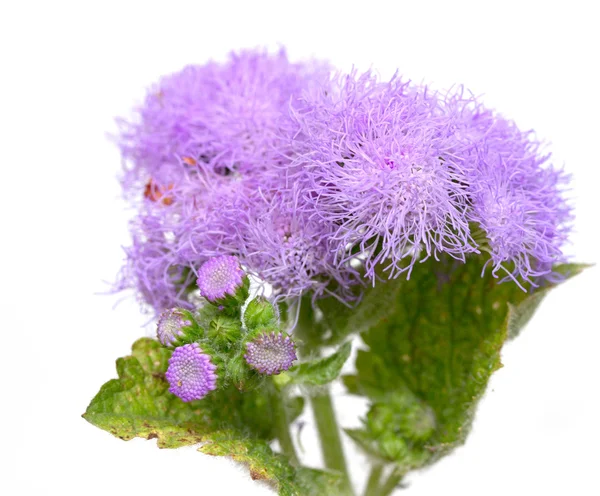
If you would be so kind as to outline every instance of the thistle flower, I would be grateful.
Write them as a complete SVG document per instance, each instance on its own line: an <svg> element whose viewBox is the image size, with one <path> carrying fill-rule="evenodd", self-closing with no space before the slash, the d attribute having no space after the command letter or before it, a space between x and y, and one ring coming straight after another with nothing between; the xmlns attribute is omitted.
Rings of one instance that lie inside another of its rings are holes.
<svg viewBox="0 0 600 496"><path fill-rule="evenodd" d="M158 311L175 306L191 308L188 298L190 283L189 274L210 258L225 253L240 255L243 250L241 233L245 227L238 221L239 203L261 195L263 189L278 190L283 179L278 168L288 160L292 122L288 110L290 101L298 98L303 90L327 78L328 68L319 63L293 64L288 61L284 51L272 55L262 51L249 51L231 55L227 62L188 67L178 73L166 77L150 90L144 104L137 109L133 119L120 121L119 143L126 167L123 183L127 195L136 203L142 200L139 216L132 224L133 246L127 249L127 263L118 283L118 289L136 288L143 300ZM292 287L292 292L298 294L300 290Z"/></svg>
<svg viewBox="0 0 600 496"><path fill-rule="evenodd" d="M211 361L211 357L203 351L197 343L192 343L176 348L169 360L169 365L167 370L165 376L170 385L169 391L179 397L185 402L202 399L211 391L216 389L217 374L215 373L216 367Z"/></svg>
<svg viewBox="0 0 600 496"><path fill-rule="evenodd" d="M238 259L234 256L222 256L212 258L203 264L199 270L197 282L200 289L201 295L211 302L218 302L228 296L235 297L238 293L246 284L246 289L244 297L242 301L247 297L247 277L240 266Z"/></svg>
<svg viewBox="0 0 600 496"><path fill-rule="evenodd" d="M157 326L157 337L163 346L170 347L179 340L178 339L184 336L183 328L192 324L182 313L176 309L169 309L161 313L158 319Z"/></svg>
<svg viewBox="0 0 600 496"><path fill-rule="evenodd" d="M249 366L262 374L269 375L275 375L289 369L297 358L295 350L295 345L292 339L282 333L271 332L262 334L246 344L246 353L244 357Z"/></svg>
<svg viewBox="0 0 600 496"><path fill-rule="evenodd" d="M118 290L136 288L142 301L147 303L158 312L174 307L191 308L187 295L194 281L192 272L182 262L173 249L172 232L167 224L157 215L141 213L139 217L132 222L132 245L125 249L127 261L121 272L116 286Z"/></svg>

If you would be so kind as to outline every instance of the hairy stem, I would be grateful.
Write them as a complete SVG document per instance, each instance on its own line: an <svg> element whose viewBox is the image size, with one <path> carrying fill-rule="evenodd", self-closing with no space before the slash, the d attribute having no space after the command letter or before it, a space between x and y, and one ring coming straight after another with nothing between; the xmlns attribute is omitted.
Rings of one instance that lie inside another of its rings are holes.
<svg viewBox="0 0 600 496"><path fill-rule="evenodd" d="M275 421L275 429L277 434L277 438L281 447L282 452L287 455L292 465L299 465L299 461L289 429L290 424L287 412L282 395L273 384L271 387L271 407Z"/></svg>
<svg viewBox="0 0 600 496"><path fill-rule="evenodd" d="M383 465L379 463L375 463L372 468L367 482L364 494L364 496L378 496L378 493L381 477L383 470Z"/></svg>

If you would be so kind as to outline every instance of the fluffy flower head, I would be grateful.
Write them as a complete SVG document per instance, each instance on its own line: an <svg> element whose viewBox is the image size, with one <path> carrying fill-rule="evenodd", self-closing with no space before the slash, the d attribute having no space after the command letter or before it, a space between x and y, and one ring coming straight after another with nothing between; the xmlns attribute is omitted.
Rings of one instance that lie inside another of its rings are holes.
<svg viewBox="0 0 600 496"><path fill-rule="evenodd" d="M358 76L354 74L334 77L327 92L318 92L305 98L297 107L293 115L301 130L301 138L296 141L298 148L290 173L303 190L306 201L304 208L311 216L334 226L335 231L330 241L340 266L347 264L357 251L362 253L368 276L373 276L376 266L381 263L387 264L391 277L410 268L421 255L428 256L444 251L463 261L465 254L475 251L470 239L468 222L464 214L467 198L458 155L464 147L455 139L457 113L444 103L440 96L424 88L414 87L396 77L388 83L381 83L369 73Z"/></svg>
<svg viewBox="0 0 600 496"><path fill-rule="evenodd" d="M217 380L216 367L211 361L211 357L203 351L197 343L192 343L176 348L169 360L169 365L165 376L170 385L169 391L179 397L185 402L202 399L211 391L216 389L217 385Z"/></svg>
<svg viewBox="0 0 600 496"><path fill-rule="evenodd" d="M444 94L396 77L384 83L370 73L331 74L322 63L292 64L283 53L252 51L232 55L227 62L190 66L159 81L131 120L122 122L119 142L126 165L123 187L140 209L132 224L133 241L118 288L136 288L140 297L157 311L177 306L188 309L196 272L202 294L211 301L231 293L242 274L238 264L204 265L214 257L236 258L246 271L273 285L275 301L310 293L314 299L330 294L346 302L357 296L356 285L386 277L408 276L419 261L444 254L465 263L471 255L486 254L493 273L535 284L538 278L551 276L553 265L565 260L562 250L570 230L571 210L563 195L568 178L551 164L533 135L488 109L461 88Z"/></svg>
<svg viewBox="0 0 600 496"><path fill-rule="evenodd" d="M459 132L463 140L471 144L470 152L464 156L464 176L471 207L464 213L470 221L485 233L486 240L479 240L481 250L489 253L493 272L498 272L520 284L519 279L535 283L541 277L552 278L552 266L565 260L562 250L571 228L572 212L564 193L570 178L559 169L552 166L549 155L540 153L541 144L528 132L521 132L515 124L479 106L463 115L464 123Z"/></svg>

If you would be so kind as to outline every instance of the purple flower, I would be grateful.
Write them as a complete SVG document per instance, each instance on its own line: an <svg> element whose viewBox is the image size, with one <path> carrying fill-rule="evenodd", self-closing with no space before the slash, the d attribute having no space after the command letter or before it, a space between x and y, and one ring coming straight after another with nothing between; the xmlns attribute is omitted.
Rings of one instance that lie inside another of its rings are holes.
<svg viewBox="0 0 600 496"><path fill-rule="evenodd" d="M241 268L238 259L234 256L222 256L212 258L203 264L199 270L197 282L201 293L208 301L213 302L222 299L227 295L234 296L238 290L243 286L245 274Z"/></svg>
<svg viewBox="0 0 600 496"><path fill-rule="evenodd" d="M319 64L291 64L283 50L273 55L260 51L247 51L232 54L225 64L213 62L203 65L191 65L178 72L163 78L149 90L145 103L137 109L135 119L119 121L121 130L118 141L127 164L125 184L147 183L150 178L162 185L190 171L201 169L210 170L222 175L228 175L263 170L269 165L269 159L280 155L286 144L280 140L278 131L290 125L286 109L291 99L298 97L304 88L327 76L327 67Z"/></svg>
<svg viewBox="0 0 600 496"><path fill-rule="evenodd" d="M197 323L192 313L187 310L180 308L174 308L163 311L159 316L157 326L157 336L162 345L169 348L174 348L200 339L203 335L204 331Z"/></svg>
<svg viewBox="0 0 600 496"><path fill-rule="evenodd" d="M382 266L390 278L407 271L409 275L415 263L444 253L464 262L471 253L490 252L495 273L502 268L512 279L517 275L530 282L551 272L552 265L564 259L561 249L569 230L570 210L561 194L565 177L548 163L548 158L540 154L538 143L511 123L482 108L475 99L459 92L442 94L404 82L395 76L389 83L382 83L369 73L333 77L327 90L306 94L303 100L295 102L292 114L299 127L294 138L295 156L287 171L289 191L300 190L297 208L310 218L336 227L329 241L338 268L343 268L354 259L364 264L367 276L374 278L378 267ZM487 239L481 239L479 228L485 232Z"/></svg>
<svg viewBox="0 0 600 496"><path fill-rule="evenodd" d="M310 290L317 297L328 291L328 287L333 281L337 284L342 295L358 278L356 271L349 266L339 267L335 264L334 255L330 248L330 240L333 233L330 225L306 215L292 199L277 191L270 199L264 195L249 202L247 208L239 210L237 221L240 226L237 232L236 244L240 249L240 256L248 268L261 279L270 283L274 288L274 301L298 296Z"/></svg>
<svg viewBox="0 0 600 496"><path fill-rule="evenodd" d="M253 368L262 374L269 375L275 375L289 369L297 358L295 350L295 345L291 338L281 333L272 332L260 335L252 341L246 344L246 353L244 357L249 366Z"/></svg>
<svg viewBox="0 0 600 496"><path fill-rule="evenodd" d="M298 98L305 89L319 85L327 78L328 68L321 63L295 64L289 62L283 51L273 55L259 51L233 54L225 64L211 63L201 66L192 66L164 78L150 90L146 100L130 121L120 121L121 131L117 138L126 166L123 184L128 197L139 206L139 215L131 224L133 245L126 250L127 262L119 281L118 289L135 288L145 302L158 311L175 306L189 308L190 274L211 257L228 254L242 257L245 223L240 221L240 210L263 195L265 191L278 191L284 179L281 169L289 160L293 122L287 110L291 101ZM284 288L296 294L302 290L288 285ZM262 267L248 267L253 272L261 271Z"/></svg>
<svg viewBox="0 0 600 496"><path fill-rule="evenodd" d="M550 156L540 153L540 143L536 141L531 132L522 132L512 123L483 108L477 107L470 112L463 112L464 123L459 132L462 140L471 144L470 153L464 157L464 171L470 205L466 215L469 221L479 226L485 236L483 240L479 239L480 249L489 253L494 275L499 271L520 284L517 277L533 283L541 277L552 277L552 268L554 264L565 260L562 250L571 228L572 212L564 194L569 178L559 169L554 168L549 161Z"/></svg>
<svg viewBox="0 0 600 496"><path fill-rule="evenodd" d="M167 370L165 376L170 385L169 391L179 397L185 402L202 399L211 391L216 389L217 374L215 373L216 367L211 361L211 357L207 354L205 354L197 343L192 343L176 348L169 360L169 365Z"/></svg>
<svg viewBox="0 0 600 496"><path fill-rule="evenodd" d="M124 188L140 210L131 225L133 240L118 288L133 288L157 311L173 307L191 308L195 274L211 257L235 256L246 271L273 285L275 301L310 293L313 299L330 294L346 302L355 297L363 275L372 280L410 273L417 262L446 254L465 263L472 254L486 253L494 275L503 272L518 283L551 276L553 264L564 260L562 249L570 230L571 210L564 197L565 175L551 164L532 135L485 108L463 90L440 93L395 77L383 83L370 73L330 76L324 64L290 64L284 53L246 52L232 55L226 63L191 66L158 82L130 122L122 122L119 141L126 165ZM205 280L203 292L210 299L221 293Z"/></svg>
<svg viewBox="0 0 600 496"><path fill-rule="evenodd" d="M117 283L117 290L125 290L133 287L137 289L142 301L147 303L158 312L173 307L191 308L187 295L188 289L194 282L193 274L173 249L170 227L158 215L141 213L139 217L132 222L132 245L125 250L127 258L126 264L122 270Z"/></svg>
<svg viewBox="0 0 600 496"><path fill-rule="evenodd" d="M293 115L301 130L295 142L297 155L290 167L290 175L302 190L303 210L320 222L336 226L330 240L331 250L335 251L338 266L347 265L359 252L369 277L374 277L376 265L384 264L391 277L410 269L416 261L444 252L461 260L476 249L470 238L468 220L465 215L468 199L462 173L460 155L464 148L454 137L458 113L445 107L439 96L425 88L414 87L396 77L388 83L380 83L369 72L358 77L354 74L332 78L332 89L315 93L296 106Z"/></svg>

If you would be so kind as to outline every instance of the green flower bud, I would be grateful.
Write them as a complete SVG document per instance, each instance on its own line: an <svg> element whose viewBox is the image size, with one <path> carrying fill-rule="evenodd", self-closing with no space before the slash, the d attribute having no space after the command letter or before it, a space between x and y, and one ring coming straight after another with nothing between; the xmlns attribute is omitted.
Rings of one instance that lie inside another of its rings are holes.
<svg viewBox="0 0 600 496"><path fill-rule="evenodd" d="M257 327L274 326L278 324L279 317L278 319L277 309L265 298L260 295L249 302L244 313L244 319L247 329L253 329Z"/></svg>

